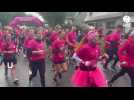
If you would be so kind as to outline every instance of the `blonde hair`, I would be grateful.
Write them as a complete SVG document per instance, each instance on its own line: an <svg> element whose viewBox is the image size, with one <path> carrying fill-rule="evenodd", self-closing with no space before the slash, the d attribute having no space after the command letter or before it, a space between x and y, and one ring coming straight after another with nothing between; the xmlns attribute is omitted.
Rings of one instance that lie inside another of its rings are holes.
<svg viewBox="0 0 134 100"><path fill-rule="evenodd" d="M75 47L75 52L77 52L85 42L86 37L84 36L79 43L78 42L76 49Z"/></svg>

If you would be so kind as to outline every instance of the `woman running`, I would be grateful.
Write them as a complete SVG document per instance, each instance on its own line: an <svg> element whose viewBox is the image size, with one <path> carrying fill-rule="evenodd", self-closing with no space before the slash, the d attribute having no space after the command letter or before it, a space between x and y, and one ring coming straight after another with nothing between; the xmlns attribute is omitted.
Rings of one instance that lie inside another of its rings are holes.
<svg viewBox="0 0 134 100"><path fill-rule="evenodd" d="M114 31L110 34L106 36L105 40L106 44L106 51L109 57L108 58L106 61L106 63L104 65L104 69L107 69L108 64L112 59L113 61L113 56L114 58L114 62L112 66L110 67L114 70L112 71L116 71L115 66L118 61L118 57L117 53L119 44L120 43L122 31L123 27L121 25L117 26L118 27L114 30L116 31Z"/></svg>
<svg viewBox="0 0 134 100"><path fill-rule="evenodd" d="M3 36L3 30L4 29L0 28L0 64L1 66L3 61L2 48Z"/></svg>
<svg viewBox="0 0 134 100"><path fill-rule="evenodd" d="M120 62L121 70L116 74L115 74L109 82L110 85L116 80L120 77L127 73L129 75L131 82L131 86L134 87L134 51L133 53L134 47L134 34L131 34L129 38L123 43L121 44L123 45L120 45L118 53Z"/></svg>
<svg viewBox="0 0 134 100"><path fill-rule="evenodd" d="M100 58L99 58L101 61L103 65L105 61L108 57L106 53L105 46L105 37L103 33L103 29L102 28L98 28L97 31L97 41L100 46L100 52L101 50L100 54Z"/></svg>
<svg viewBox="0 0 134 100"><path fill-rule="evenodd" d="M44 42L43 42L40 34L35 34L35 39L29 43L30 47L29 48L30 53L31 51L30 56L31 65L32 73L29 78L29 79L30 85L32 80L36 75L38 70L39 70L41 85L43 87L45 87L45 58L46 54L45 51L45 47Z"/></svg>
<svg viewBox="0 0 134 100"><path fill-rule="evenodd" d="M54 31L53 29L49 37L50 43L49 47L48 48L48 55L49 53L48 57L52 60L52 55L51 57L52 51L52 45L55 40L58 40L56 39L60 36L58 36L60 29L61 31L61 26L58 25L57 27L56 25ZM52 62L52 68L54 71L54 64Z"/></svg>
<svg viewBox="0 0 134 100"><path fill-rule="evenodd" d="M95 40L96 35L93 33L87 33L89 34L85 37L87 37L85 41L87 42L85 43L74 53L73 57L78 63L79 61L79 65L77 69L77 71L76 69L71 79L71 81L73 85L73 86L78 87L107 87L107 82L105 77L103 73L99 67L98 68L97 63L100 53L100 49L96 42L96 38Z"/></svg>
<svg viewBox="0 0 134 100"><path fill-rule="evenodd" d="M71 58L77 45L77 38L76 27L74 26L72 26L71 30L68 34L67 32L66 39L66 41L68 45L68 50L69 62L70 64L74 64L73 63Z"/></svg>
<svg viewBox="0 0 134 100"><path fill-rule="evenodd" d="M24 56L25 54L27 58L29 63L29 75L31 75L32 74L31 69L31 62L30 58L31 54L30 56L30 50L29 52L30 48L30 45L32 44L30 44L33 40L34 42L34 36L35 30L33 29L29 29L29 33L28 31L25 37L24 44L23 43L24 47L23 45L24 49Z"/></svg>
<svg viewBox="0 0 134 100"><path fill-rule="evenodd" d="M66 41L68 44L71 55L72 55L75 47L76 47L77 39L76 27L73 26L70 32L67 34Z"/></svg>
<svg viewBox="0 0 134 100"><path fill-rule="evenodd" d="M57 82L57 78L58 76L61 80L62 74L62 73L66 72L68 68L67 69L67 65L65 57L66 57L65 54L65 46L64 33L60 32L62 33L59 32L59 36L58 37L52 44L52 58L54 69L54 74L55 72L53 80L56 82Z"/></svg>
<svg viewBox="0 0 134 100"><path fill-rule="evenodd" d="M5 38L3 42L2 43L2 51L4 59L3 59L5 67L5 77L7 78L9 66L11 69L11 74L14 80L14 83L18 83L18 80L16 74L16 68L17 60L16 55L17 51L15 50L17 50L16 45L14 42L13 40L12 42L11 33L11 27L7 27L9 26L5 27L4 28ZM13 66L12 64L13 62Z"/></svg>

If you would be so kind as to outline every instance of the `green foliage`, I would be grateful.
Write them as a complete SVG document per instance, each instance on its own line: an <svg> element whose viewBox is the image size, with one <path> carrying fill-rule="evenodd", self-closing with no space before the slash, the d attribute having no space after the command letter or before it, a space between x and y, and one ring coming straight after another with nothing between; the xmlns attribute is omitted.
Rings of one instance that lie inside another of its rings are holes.
<svg viewBox="0 0 134 100"><path fill-rule="evenodd" d="M44 18L49 22L47 23L51 26L54 26L58 24L64 24L65 19L66 15L66 12L47 12L43 14Z"/></svg>
<svg viewBox="0 0 134 100"><path fill-rule="evenodd" d="M24 16L25 15L24 12L0 12L0 22L2 22L2 24L6 25L7 24L16 16Z"/></svg>

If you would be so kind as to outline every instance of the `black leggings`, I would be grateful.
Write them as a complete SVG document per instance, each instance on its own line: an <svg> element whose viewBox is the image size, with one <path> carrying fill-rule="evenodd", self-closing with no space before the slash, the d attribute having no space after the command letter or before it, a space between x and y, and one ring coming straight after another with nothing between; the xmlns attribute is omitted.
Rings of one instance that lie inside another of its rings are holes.
<svg viewBox="0 0 134 100"><path fill-rule="evenodd" d="M42 85L44 88L45 85L45 60L43 59L44 60L32 61L31 62L31 66L32 74L29 78L30 81L36 76L38 69L39 71L41 83L41 87Z"/></svg>
<svg viewBox="0 0 134 100"><path fill-rule="evenodd" d="M117 50L112 50L108 49L107 53L109 56L109 58L107 59L105 64L104 65L105 68L107 68L108 63L112 60L114 55L116 56L114 60L114 62L112 66L110 67L115 68L115 66L119 59L117 54Z"/></svg>
<svg viewBox="0 0 134 100"><path fill-rule="evenodd" d="M113 76L110 82L113 82L117 79L122 76L126 73L128 74L131 80L131 84L133 88L134 86L134 68L122 68L118 73Z"/></svg>

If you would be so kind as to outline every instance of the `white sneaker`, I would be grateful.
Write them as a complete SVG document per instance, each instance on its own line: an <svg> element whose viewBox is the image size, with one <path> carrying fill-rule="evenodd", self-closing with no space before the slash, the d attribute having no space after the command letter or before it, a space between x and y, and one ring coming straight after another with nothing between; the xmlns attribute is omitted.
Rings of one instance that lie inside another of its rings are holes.
<svg viewBox="0 0 134 100"><path fill-rule="evenodd" d="M32 81L29 81L29 82L28 86L31 87L32 87Z"/></svg>
<svg viewBox="0 0 134 100"><path fill-rule="evenodd" d="M32 75L32 71L30 69L29 72L29 76Z"/></svg>
<svg viewBox="0 0 134 100"><path fill-rule="evenodd" d="M23 55L25 59L26 57L25 53L24 55Z"/></svg>
<svg viewBox="0 0 134 100"><path fill-rule="evenodd" d="M12 69L14 66L12 62L10 67L8 62L8 69Z"/></svg>
<svg viewBox="0 0 134 100"><path fill-rule="evenodd" d="M18 80L19 81L16 77L14 80L14 84L18 84Z"/></svg>

